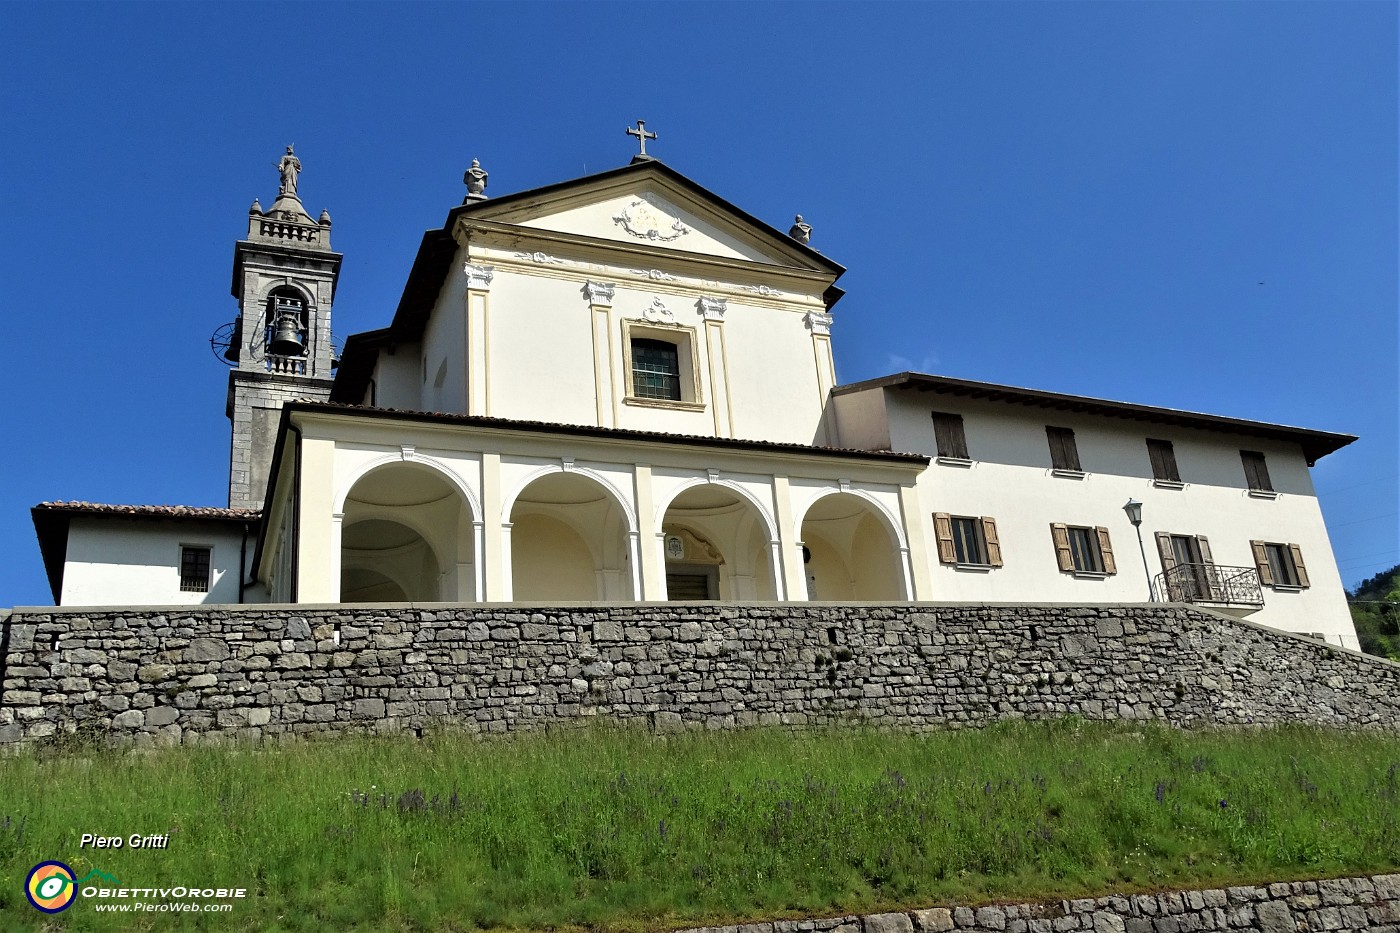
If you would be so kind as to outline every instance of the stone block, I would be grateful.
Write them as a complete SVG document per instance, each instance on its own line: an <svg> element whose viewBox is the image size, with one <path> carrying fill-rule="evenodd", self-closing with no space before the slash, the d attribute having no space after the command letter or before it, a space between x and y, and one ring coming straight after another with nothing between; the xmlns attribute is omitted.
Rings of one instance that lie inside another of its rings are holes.
<svg viewBox="0 0 1400 933"><path fill-rule="evenodd" d="M902 913L882 913L863 916L863 933L913 933L913 926L909 915Z"/></svg>
<svg viewBox="0 0 1400 933"><path fill-rule="evenodd" d="M187 686L192 689L197 689L215 686L217 683L217 677L213 674L205 673L192 676L187 682Z"/></svg>
<svg viewBox="0 0 1400 933"><path fill-rule="evenodd" d="M139 728L145 724L145 713L138 710L128 710L115 715L112 720L112 726L115 728Z"/></svg>
<svg viewBox="0 0 1400 933"><path fill-rule="evenodd" d="M914 925L920 933L945 933L954 929L954 924L951 910L944 908L933 908L913 912Z"/></svg>
<svg viewBox="0 0 1400 933"><path fill-rule="evenodd" d="M1007 925L1006 912L998 907L990 906L977 909L975 916L978 925L989 930L998 931L1004 931Z"/></svg>
<svg viewBox="0 0 1400 933"><path fill-rule="evenodd" d="M356 699L352 705L352 715L358 719L369 718L376 719L383 718L385 714L385 702L381 699L371 698L369 699Z"/></svg>
<svg viewBox="0 0 1400 933"><path fill-rule="evenodd" d="M162 727L174 723L180 716L179 710L171 706L157 706L145 711L145 726L150 727Z"/></svg>
<svg viewBox="0 0 1400 933"><path fill-rule="evenodd" d="M171 679L175 674L175 666L166 664L148 664L140 667L136 672L137 679L144 683L157 683Z"/></svg>
<svg viewBox="0 0 1400 933"><path fill-rule="evenodd" d="M230 651L226 642L222 639L208 638L197 638L192 640L185 653L185 660L194 663L207 663L227 660L230 656Z"/></svg>

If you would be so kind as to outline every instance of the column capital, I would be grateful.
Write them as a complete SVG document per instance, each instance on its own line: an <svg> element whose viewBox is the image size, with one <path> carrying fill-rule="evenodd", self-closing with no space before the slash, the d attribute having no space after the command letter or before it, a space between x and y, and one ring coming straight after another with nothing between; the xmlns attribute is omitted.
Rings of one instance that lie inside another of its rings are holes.
<svg viewBox="0 0 1400 933"><path fill-rule="evenodd" d="M612 307L616 284L610 283L596 282L591 280L586 282L583 288L584 295L592 306L601 307Z"/></svg>
<svg viewBox="0 0 1400 933"><path fill-rule="evenodd" d="M701 296L697 302L698 311L704 321L722 321L727 308L727 300L721 297Z"/></svg>
<svg viewBox="0 0 1400 933"><path fill-rule="evenodd" d="M464 264L464 269L467 279L467 286L469 290L489 291L494 274L494 266L486 265L479 265L468 262Z"/></svg>
<svg viewBox="0 0 1400 933"><path fill-rule="evenodd" d="M829 335L834 319L832 315L823 312L809 311L804 316L804 322L814 335Z"/></svg>

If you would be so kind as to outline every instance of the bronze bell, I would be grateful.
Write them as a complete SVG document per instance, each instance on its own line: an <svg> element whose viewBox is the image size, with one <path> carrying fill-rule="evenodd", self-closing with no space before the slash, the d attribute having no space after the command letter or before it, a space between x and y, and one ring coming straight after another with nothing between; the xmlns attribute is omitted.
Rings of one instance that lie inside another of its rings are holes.
<svg viewBox="0 0 1400 933"><path fill-rule="evenodd" d="M277 320L274 335L268 346L268 352L275 355L288 356L299 356L305 352L305 348L301 341L300 334L296 319L296 315L292 313L283 313Z"/></svg>

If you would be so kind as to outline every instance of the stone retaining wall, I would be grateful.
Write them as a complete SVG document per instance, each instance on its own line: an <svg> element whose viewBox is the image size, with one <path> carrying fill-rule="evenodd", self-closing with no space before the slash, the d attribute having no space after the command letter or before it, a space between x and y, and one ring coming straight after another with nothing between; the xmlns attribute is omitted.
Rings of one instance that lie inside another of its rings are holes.
<svg viewBox="0 0 1400 933"><path fill-rule="evenodd" d="M597 715L648 722L658 730L804 724L846 718L914 730L984 724L1009 717L1163 720L1180 726L1293 722L1391 729L1400 728L1400 666L1191 607L1164 604L1085 607L965 604L679 604L629 605L322 607L300 606L14 610L0 633L0 746L43 740L81 728L117 745L177 744L232 737L255 740L334 731L401 731L453 725L475 731L504 732Z"/></svg>
<svg viewBox="0 0 1400 933"><path fill-rule="evenodd" d="M1063 931L1092 931L1096 933L1184 933L1188 931L1259 931L1263 933L1301 933L1305 931L1370 931L1374 933L1400 933L1400 874L1161 893L981 907L944 907L910 912L690 929L678 933L947 933L954 930L970 933L1059 933Z"/></svg>

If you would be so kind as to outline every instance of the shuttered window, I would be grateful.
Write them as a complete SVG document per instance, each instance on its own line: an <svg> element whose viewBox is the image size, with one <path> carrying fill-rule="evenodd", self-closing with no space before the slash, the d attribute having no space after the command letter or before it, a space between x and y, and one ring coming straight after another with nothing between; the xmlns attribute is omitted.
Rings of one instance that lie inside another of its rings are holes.
<svg viewBox="0 0 1400 933"><path fill-rule="evenodd" d="M993 517L954 516L947 513L934 513L934 523L940 563L998 567L1003 566L1002 554L995 521Z"/></svg>
<svg viewBox="0 0 1400 933"><path fill-rule="evenodd" d="M1181 481L1174 453L1172 441L1153 439L1146 440L1154 480L1166 482L1179 483Z"/></svg>
<svg viewBox="0 0 1400 933"><path fill-rule="evenodd" d="M1248 489L1259 491L1274 491L1269 476L1264 454L1259 452L1243 450L1240 452Z"/></svg>
<svg viewBox="0 0 1400 933"><path fill-rule="evenodd" d="M934 425L937 456L954 459L970 459L966 442L963 418L958 414L932 412L932 418Z"/></svg>
<svg viewBox="0 0 1400 933"><path fill-rule="evenodd" d="M1107 527L1070 526L1056 523L1051 525L1052 538L1060 571L1066 572L1100 574L1116 574L1116 561Z"/></svg>
<svg viewBox="0 0 1400 933"><path fill-rule="evenodd" d="M1082 472L1073 429L1059 427L1047 426L1046 431L1050 450L1053 469L1074 472Z"/></svg>
<svg viewBox="0 0 1400 933"><path fill-rule="evenodd" d="M1271 586L1305 588L1310 587L1310 582L1300 548L1297 544L1250 541L1251 549L1253 553L1261 584Z"/></svg>

